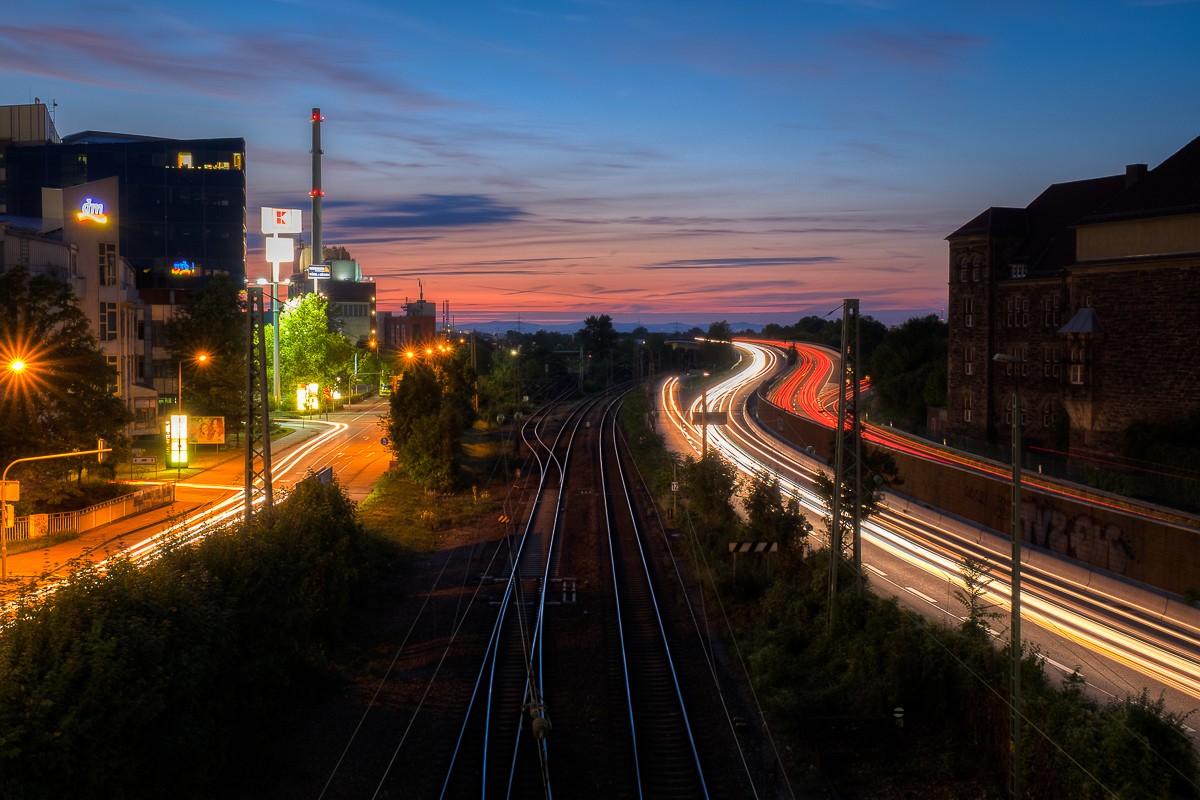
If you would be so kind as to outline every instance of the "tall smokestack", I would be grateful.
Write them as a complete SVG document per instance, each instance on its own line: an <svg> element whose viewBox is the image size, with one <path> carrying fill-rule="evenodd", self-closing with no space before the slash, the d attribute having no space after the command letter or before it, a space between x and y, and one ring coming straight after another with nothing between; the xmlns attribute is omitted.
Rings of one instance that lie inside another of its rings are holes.
<svg viewBox="0 0 1200 800"><path fill-rule="evenodd" d="M321 125L323 119L319 108L313 108L311 117L312 127L312 190L309 194L312 198L312 264L324 264L322 236L322 218L321 206L324 193L321 187Z"/></svg>

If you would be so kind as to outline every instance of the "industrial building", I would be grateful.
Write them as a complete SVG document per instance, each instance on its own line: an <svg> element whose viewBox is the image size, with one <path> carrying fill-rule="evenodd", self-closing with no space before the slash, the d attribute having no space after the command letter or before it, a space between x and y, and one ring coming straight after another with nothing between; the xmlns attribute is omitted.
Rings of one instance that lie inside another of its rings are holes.
<svg viewBox="0 0 1200 800"><path fill-rule="evenodd" d="M1126 431L1136 422L1171 424L1200 413L1200 370L1195 369L1196 335L1200 328L1200 141L1198 137L1152 170L1142 163L1128 166L1122 174L1051 185L1025 208L991 207L949 235L949 341L947 434L977 440L1006 441L1012 421L1014 391L1020 389L1025 442L1032 448L1065 455L1075 464L1121 452Z"/></svg>

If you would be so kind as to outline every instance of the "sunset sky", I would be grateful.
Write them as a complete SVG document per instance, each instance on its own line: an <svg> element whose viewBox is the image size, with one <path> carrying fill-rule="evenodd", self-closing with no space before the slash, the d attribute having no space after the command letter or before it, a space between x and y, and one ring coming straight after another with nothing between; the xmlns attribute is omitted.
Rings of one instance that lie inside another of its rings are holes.
<svg viewBox="0 0 1200 800"><path fill-rule="evenodd" d="M249 275L266 275L258 208L301 207L309 240L310 109L323 111L324 243L345 246L379 284L379 309L395 310L423 284L426 300L447 301L459 327L519 318L529 325L568 325L603 312L622 322L702 324L717 320L786 323L839 308L845 297L859 297L863 314L891 323L945 308L947 235L990 205L1025 206L1050 183L1121 173L1127 163L1157 164L1200 134L1200 3L1182 0L946 2L883 0L664 2L656 0L497 0L145 3L67 1L6 7L0 33L0 103L54 102L59 133L104 130L178 138L243 137L247 143Z"/></svg>

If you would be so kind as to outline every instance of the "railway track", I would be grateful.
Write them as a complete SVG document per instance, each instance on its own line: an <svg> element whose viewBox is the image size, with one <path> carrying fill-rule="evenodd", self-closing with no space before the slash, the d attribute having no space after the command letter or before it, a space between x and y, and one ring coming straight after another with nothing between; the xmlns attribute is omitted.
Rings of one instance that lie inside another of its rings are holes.
<svg viewBox="0 0 1200 800"><path fill-rule="evenodd" d="M413 622L412 660L424 666L410 671L401 651L394 672L409 681L404 711L397 710L390 726L360 723L356 736L390 738L392 754L386 765L362 763L346 769L381 771L373 797L488 798L758 798L728 702L732 684L713 661L711 642L691 610L689 591L670 551L671 541L625 451L617 415L624 390L582 401L552 403L523 421L520 432L525 459L509 508L514 522L504 535L443 573L428 597L455 611L451 629ZM340 789L335 775L320 797L364 796ZM338 765L354 762L352 741ZM426 681L418 699L414 679Z"/></svg>

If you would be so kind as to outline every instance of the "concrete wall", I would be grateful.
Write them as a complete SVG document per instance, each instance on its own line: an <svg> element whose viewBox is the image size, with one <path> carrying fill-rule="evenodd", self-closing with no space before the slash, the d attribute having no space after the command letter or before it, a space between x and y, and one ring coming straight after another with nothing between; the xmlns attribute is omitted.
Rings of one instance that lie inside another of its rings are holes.
<svg viewBox="0 0 1200 800"><path fill-rule="evenodd" d="M1074 560L1100 570L1177 594L1200 590L1200 522L1166 510L1161 510L1175 521L1158 521L1056 495L1025 483L1022 488L1022 528L1024 541L1048 553ZM1011 480L979 474L893 451L903 483L897 490L916 500L1005 535L1011 528ZM758 397L758 419L783 438L802 448L812 447L815 455L827 460L831 457L832 430L794 415ZM1145 509L1139 504L1114 498L1114 502ZM1069 489L1071 485L1047 483Z"/></svg>

